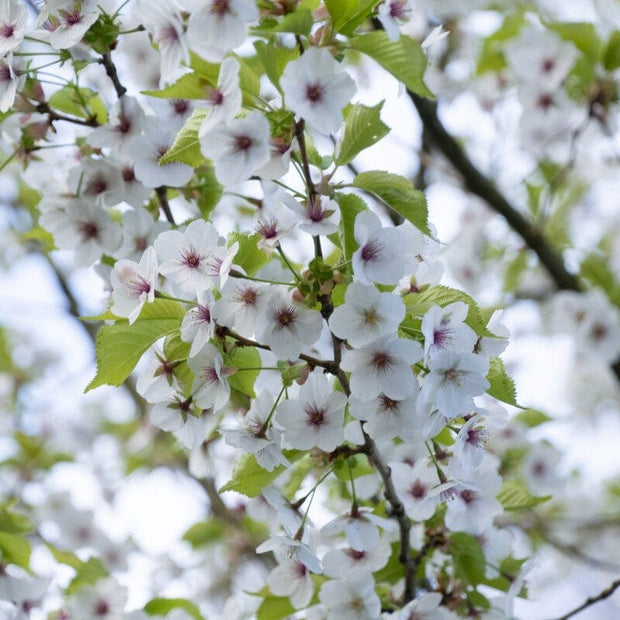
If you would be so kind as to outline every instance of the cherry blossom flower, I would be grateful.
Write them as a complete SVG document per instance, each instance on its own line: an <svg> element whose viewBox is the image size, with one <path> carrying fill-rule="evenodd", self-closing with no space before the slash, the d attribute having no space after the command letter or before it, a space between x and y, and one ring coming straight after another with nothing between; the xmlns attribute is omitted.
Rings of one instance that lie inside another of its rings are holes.
<svg viewBox="0 0 620 620"><path fill-rule="evenodd" d="M561 483L561 478L557 471L561 456L560 452L551 444L544 442L537 442L530 449L521 466L521 472L526 483L531 492L536 495L545 495L550 494L556 491Z"/></svg>
<svg viewBox="0 0 620 620"><path fill-rule="evenodd" d="M217 412L226 406L230 397L230 386L226 378L227 369L224 368L221 354L212 344L207 343L194 357L190 357L187 362L195 377L192 387L193 399L196 406L206 409L212 409Z"/></svg>
<svg viewBox="0 0 620 620"><path fill-rule="evenodd" d="M397 400L402 400L414 392L415 379L410 366L422 358L422 348L420 344L414 341L397 338L389 338L376 340L365 346L355 350L346 351L341 364L343 369L352 372L350 382L352 394L362 400L370 400L382 393L387 397Z"/></svg>
<svg viewBox="0 0 620 620"><path fill-rule="evenodd" d="M15 49L22 41L27 31L28 21L28 10L26 6L9 0L0 0L0 57Z"/></svg>
<svg viewBox="0 0 620 620"><path fill-rule="evenodd" d="M191 166L177 161L163 164L159 163L173 143L179 128L171 124L157 127L133 139L129 148L129 152L134 161L134 174L147 187L154 188L162 186L177 187L187 184L193 175L194 170Z"/></svg>
<svg viewBox="0 0 620 620"><path fill-rule="evenodd" d="M458 467L463 471L471 474L481 463L484 457L485 451L484 446L489 434L487 429L480 427L482 417L478 415L474 415L462 426L456 438L453 451L454 457L453 462L458 463Z"/></svg>
<svg viewBox="0 0 620 620"><path fill-rule="evenodd" d="M154 246L161 264L159 269L161 274L180 286L182 290L193 293L212 286L214 278L219 276L219 265L214 265L212 258L219 239L219 235L213 224L204 220L195 220L187 226L184 232L173 230L161 233L155 241ZM214 266L218 267L218 273L214 273Z"/></svg>
<svg viewBox="0 0 620 620"><path fill-rule="evenodd" d="M51 46L56 49L66 49L72 47L80 41L88 30L97 20L99 16L97 9L97 0L48 0L40 14L37 26L39 26L48 20L45 25L46 30L37 34L48 40Z"/></svg>
<svg viewBox="0 0 620 620"><path fill-rule="evenodd" d="M367 401L361 400L352 396L350 400L350 414L357 419L364 421L363 427L365 432L375 440L386 440L398 437L406 441L410 441L422 438L419 431L416 405L418 388L417 383L413 378L415 387L412 394L400 400L388 397L384 393L380 393L377 397Z"/></svg>
<svg viewBox="0 0 620 620"><path fill-rule="evenodd" d="M321 370L314 370L308 377L306 381L300 389L299 398L288 399L278 405L275 421L283 428L283 440L293 448L305 450L316 447L326 452L330 452L343 442L344 438L343 424L344 420L344 409L347 399L343 393L333 391L327 378Z"/></svg>
<svg viewBox="0 0 620 620"><path fill-rule="evenodd" d="M80 588L69 600L69 610L74 618L95 618L105 620L117 620L123 617L123 611L128 599L128 589L120 585L114 578L107 578L96 581L93 585L86 585Z"/></svg>
<svg viewBox="0 0 620 620"><path fill-rule="evenodd" d="M354 253L352 257L353 270L355 279L365 284L379 283L384 284L397 284L401 277L412 269L408 269L412 247L401 227L383 227L378 217L370 211L364 211L356 217L354 228L354 235L359 247Z"/></svg>
<svg viewBox="0 0 620 620"><path fill-rule="evenodd" d="M174 395L181 390L174 372L177 364L165 358L161 352L156 350L150 357L142 371L138 376L136 387L139 394L149 403L158 403L165 400L173 398Z"/></svg>
<svg viewBox="0 0 620 620"><path fill-rule="evenodd" d="M477 334L468 326L464 322L469 310L468 305L463 302L455 302L444 307L436 306L431 307L423 317L421 329L425 339L424 350L426 359L440 351L450 350L459 353L471 353L477 340Z"/></svg>
<svg viewBox="0 0 620 620"><path fill-rule="evenodd" d="M473 409L473 396L482 395L490 386L485 376L488 370L488 360L474 354L460 354L450 351L445 351L437 354L429 360L428 364L430 372L424 377L420 394L420 398L425 402L434 404L441 413L449 419L466 413Z"/></svg>
<svg viewBox="0 0 620 620"><path fill-rule="evenodd" d="M348 287L345 294L345 303L335 309L329 320L330 329L338 337L348 341L350 345L357 347L364 346L373 340L395 334L399 325L405 317L405 305L400 297L390 293L381 293L373 286L363 284L359 282L353 282Z"/></svg>
<svg viewBox="0 0 620 620"><path fill-rule="evenodd" d="M406 514L414 521L425 521L433 515L439 502L437 494L430 493L433 488L439 485L437 473L433 465L427 457L417 462L413 467L404 463L390 463L390 468L394 485L405 509Z"/></svg>
<svg viewBox="0 0 620 620"><path fill-rule="evenodd" d="M316 555L310 546L302 540L286 536L278 535L272 535L269 539L257 547L256 552L261 553L272 551L275 557L280 561L293 561L303 563L311 572L319 574L322 572L321 565Z"/></svg>
<svg viewBox="0 0 620 620"><path fill-rule="evenodd" d="M197 298L198 304L186 312L181 325L181 340L185 342L191 342L191 348L189 353L189 357L194 357L199 350L213 337L215 326L215 322L212 315L212 309L214 305L214 297L210 290L202 290L197 293Z"/></svg>
<svg viewBox="0 0 620 620"><path fill-rule="evenodd" d="M32 610L40 606L45 595L49 590L51 579L47 578L18 577L10 575L4 572L0 576L0 600L12 603L16 608L17 616L9 616L18 620L30 618Z"/></svg>
<svg viewBox="0 0 620 620"><path fill-rule="evenodd" d="M256 337L262 342L270 346L271 350L280 360L295 360L303 349L313 344L318 340L322 330L323 322L320 313L295 302L290 294L279 289L273 292L266 310L256 318Z"/></svg>
<svg viewBox="0 0 620 620"><path fill-rule="evenodd" d="M190 399L184 399L176 395L170 399L155 405L150 409L149 418L151 423L165 431L173 432L185 447L191 450L196 449L205 440L207 429L202 418L196 410Z"/></svg>
<svg viewBox="0 0 620 620"><path fill-rule="evenodd" d="M239 84L239 63L234 57L227 57L222 61L219 72L217 86L206 93L206 101L209 111L199 130L199 139L203 139L212 128L221 122L226 122L232 120L240 110L242 101L242 96Z"/></svg>
<svg viewBox="0 0 620 620"><path fill-rule="evenodd" d="M146 127L146 117L138 101L133 97L125 95L116 102L110 110L108 123L94 129L87 138L87 143L96 148L109 148L115 153L122 155L127 155L132 139L137 138Z"/></svg>
<svg viewBox="0 0 620 620"><path fill-rule="evenodd" d="M389 520L374 514L370 510L365 508L353 507L350 513L337 517L323 526L321 532L326 535L333 536L341 532L345 533L348 545L353 549L357 551L369 551L377 545L380 537L379 532L379 527L385 531L392 531L394 523Z"/></svg>
<svg viewBox="0 0 620 620"><path fill-rule="evenodd" d="M201 151L205 157L212 160L218 181L225 185L236 185L248 179L254 172L258 168L269 160L270 129L268 120L259 112L252 112L245 117L231 120L213 127L200 140Z"/></svg>
<svg viewBox="0 0 620 620"><path fill-rule="evenodd" d="M301 57L288 63L285 68L280 81L287 107L306 120L318 132L324 134L336 133L343 119L342 110L350 101L356 90L354 82L326 48L312 47L304 52Z"/></svg>
<svg viewBox="0 0 620 620"><path fill-rule="evenodd" d="M117 261L111 274L111 281L113 289L112 296L113 300L112 311L116 316L127 317L131 325L138 317L145 303L154 301L158 270L157 256L153 247L149 247L142 256L139 263L125 259Z"/></svg>
<svg viewBox="0 0 620 620"><path fill-rule="evenodd" d="M208 0L205 2L197 3L198 9L192 12L189 20L187 34L190 46L194 52L211 62L220 62L225 55L243 42L247 32L247 23L258 19L258 11L255 0Z"/></svg>
<svg viewBox="0 0 620 620"><path fill-rule="evenodd" d="M387 563L391 554L391 547L386 537L383 537L370 549L362 551L349 548L331 550L323 557L323 565L324 573L328 576L334 578L349 574L354 571L365 570L363 571L374 572L384 567Z"/></svg>
<svg viewBox="0 0 620 620"><path fill-rule="evenodd" d="M148 0L140 0L135 7L135 13L139 15L140 21L152 38L153 42L158 46L160 60L161 82L166 83L174 80L178 75L182 62L189 62L189 46L180 8L174 0L159 0L155 2Z"/></svg>
<svg viewBox="0 0 620 620"><path fill-rule="evenodd" d="M314 592L314 584L308 567L302 562L298 560L282 560L279 565L270 571L266 578L266 582L269 588L274 595L282 597L288 597L295 610L307 607L311 600Z"/></svg>
<svg viewBox="0 0 620 620"><path fill-rule="evenodd" d="M73 193L87 199L96 201L101 206L113 207L123 201L124 197L123 193L124 187L121 172L116 168L103 159L99 160L86 158L81 160L80 164L69 171L68 184Z"/></svg>
<svg viewBox="0 0 620 620"><path fill-rule="evenodd" d="M285 204L301 218L299 225L299 229L307 233L315 236L322 235L326 236L337 231L340 220L340 211L338 205L335 201L316 195L312 204L305 206L301 204L296 200L289 196Z"/></svg>
<svg viewBox="0 0 620 620"><path fill-rule="evenodd" d="M123 240L119 248L115 251L115 256L119 258L124 258L136 261L140 259L146 249L153 244L158 235L170 228L170 225L166 222L154 220L152 215L145 209L141 207L137 207L136 209L123 212L121 232L122 230Z"/></svg>
<svg viewBox="0 0 620 620"><path fill-rule="evenodd" d="M297 225L298 218L291 214L290 210L280 207L271 207L261 210L257 215L256 222L254 229L259 237L257 244L259 248L270 255L276 250L282 239L290 236Z"/></svg>
<svg viewBox="0 0 620 620"><path fill-rule="evenodd" d="M436 592L428 592L417 598L411 601L401 609L389 614L387 613L383 614L382 618L394 620L456 620L457 616L451 611L440 606L443 599L442 593Z"/></svg>
<svg viewBox="0 0 620 620"><path fill-rule="evenodd" d="M243 419L243 424L237 429L225 431L225 440L227 444L239 448L254 455L259 465L268 472L281 465L290 466L288 459L284 456L280 447L281 439L281 432L268 424L268 421L274 410L274 397L266 390L262 390L253 402L250 409Z"/></svg>
<svg viewBox="0 0 620 620"><path fill-rule="evenodd" d="M393 41L397 41L400 37L400 25L405 23L409 20L412 9L412 4L411 0L384 0L379 4L377 16L389 38Z"/></svg>
<svg viewBox="0 0 620 620"><path fill-rule="evenodd" d="M13 58L13 54L9 53L8 55L0 59L0 112L5 112L9 110L13 104L17 93L23 86L25 82L25 74L22 73L23 63L19 58Z"/></svg>
<svg viewBox="0 0 620 620"><path fill-rule="evenodd" d="M375 620L380 617L381 607L381 602L375 591L375 582L371 575L364 571L359 571L347 576L343 579L331 580L323 584L319 593L320 600L328 610L326 620Z"/></svg>

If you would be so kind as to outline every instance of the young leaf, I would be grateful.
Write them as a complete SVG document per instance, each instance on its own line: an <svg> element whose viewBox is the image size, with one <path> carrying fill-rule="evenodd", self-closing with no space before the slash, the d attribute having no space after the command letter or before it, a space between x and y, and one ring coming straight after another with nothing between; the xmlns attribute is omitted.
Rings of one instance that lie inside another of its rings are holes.
<svg viewBox="0 0 620 620"><path fill-rule="evenodd" d="M454 560L456 573L466 582L472 585L480 584L484 579L485 575L485 561L484 554L480 545L474 537L464 532L455 532L450 537L450 552Z"/></svg>
<svg viewBox="0 0 620 620"><path fill-rule="evenodd" d="M489 395L505 403L515 406L519 406L516 399L516 390L514 382L507 374L502 360L499 358L491 358L489 369L487 376L490 386L487 391Z"/></svg>
<svg viewBox="0 0 620 620"><path fill-rule="evenodd" d="M298 57L299 54L296 48L277 47L273 45L269 45L265 42L260 40L253 43L259 59L263 66L265 73L273 85L281 92L279 81L285 66L290 61Z"/></svg>
<svg viewBox="0 0 620 620"><path fill-rule="evenodd" d="M256 29L258 34L271 33L287 32L299 35L306 36L310 33L314 22L311 12L307 9L300 8L284 16L280 21L274 23L268 22L262 24Z"/></svg>
<svg viewBox="0 0 620 620"><path fill-rule="evenodd" d="M503 482L497 497L505 511L514 510L523 510L530 509L551 499L551 495L538 497L531 495L522 482L512 480L507 480Z"/></svg>
<svg viewBox="0 0 620 620"><path fill-rule="evenodd" d="M334 197L339 206L341 213L340 232L342 240L342 247L346 261L350 261L353 254L358 247L357 243L354 236L354 227L355 219L359 213L368 209L368 206L363 199L356 195L352 194L337 193Z"/></svg>
<svg viewBox="0 0 620 620"><path fill-rule="evenodd" d="M530 428L534 428L552 420L553 418L538 410L534 409L526 409L514 417L513 420Z"/></svg>
<svg viewBox="0 0 620 620"><path fill-rule="evenodd" d="M325 4L330 14L334 30L351 37L353 30L367 18L375 7L379 4L380 0L325 0Z"/></svg>
<svg viewBox="0 0 620 620"><path fill-rule="evenodd" d="M375 31L353 37L351 41L352 48L369 56L391 73L394 77L405 85L407 89L421 96L431 98L433 94L424 83L423 77L427 64L426 56L419 43L410 37L402 34L398 41L392 41L384 31Z"/></svg>
<svg viewBox="0 0 620 620"><path fill-rule="evenodd" d="M154 598L145 605L144 610L150 615L164 616L174 609L181 609L187 612L187 614L196 620L205 620L196 604L189 600L184 598Z"/></svg>
<svg viewBox="0 0 620 620"><path fill-rule="evenodd" d="M335 161L336 165L345 165L349 163L363 150L378 142L391 130L381 121L380 114L383 105L383 101L373 107L368 107L362 104L356 104L347 112L342 140L338 146Z"/></svg>
<svg viewBox="0 0 620 620"><path fill-rule="evenodd" d="M353 186L366 191L375 195L386 203L396 212L426 234L431 234L428 225L428 209L425 196L421 191L415 189L410 181L403 176L383 171L373 171L358 173L353 182Z"/></svg>
<svg viewBox="0 0 620 620"><path fill-rule="evenodd" d="M167 335L179 329L185 311L179 303L167 300L157 299L151 304L145 305L139 318L132 326L125 321L119 321L115 324L103 326L98 333L95 346L97 365L97 372L95 377L86 388L85 393L104 384L120 386L131 373L141 357L154 342Z"/></svg>
<svg viewBox="0 0 620 620"><path fill-rule="evenodd" d="M142 94L153 97L169 99L189 99L204 100L208 88L213 86L212 82L197 73L189 73L182 76L177 81L161 90L150 90L142 91Z"/></svg>
<svg viewBox="0 0 620 620"><path fill-rule="evenodd" d="M226 362L228 366L238 369L234 374L230 375L228 379L231 387L252 398L256 397L253 387L256 379L260 371L255 369L260 368L262 361L256 349L245 347L238 347L233 354ZM250 368L253 370L245 370Z"/></svg>
<svg viewBox="0 0 620 620"><path fill-rule="evenodd" d="M191 116L184 124L180 131L177 135L171 147L159 161L161 165L173 162L181 162L196 168L207 161L200 150L200 145L198 134L200 128L208 112L207 108L200 108L194 110Z"/></svg>
<svg viewBox="0 0 620 620"><path fill-rule="evenodd" d="M0 531L0 557L3 564L14 564L26 570L29 570L29 565L31 553L31 546L24 535L17 534Z"/></svg>
<svg viewBox="0 0 620 620"><path fill-rule="evenodd" d="M257 234L250 235L234 232L229 236L229 245L236 242L240 245L234 260L234 264L244 269L247 275L254 275L258 270L269 262L269 256L257 246L258 236Z"/></svg>

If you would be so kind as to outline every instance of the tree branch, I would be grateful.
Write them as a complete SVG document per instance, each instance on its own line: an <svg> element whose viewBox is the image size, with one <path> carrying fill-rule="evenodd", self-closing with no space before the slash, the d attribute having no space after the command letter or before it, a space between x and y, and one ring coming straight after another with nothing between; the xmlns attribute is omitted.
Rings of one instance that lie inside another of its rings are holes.
<svg viewBox="0 0 620 620"><path fill-rule="evenodd" d="M113 62L111 58L111 52L109 51L103 54L99 62L104 66L106 73L110 79L115 89L117 95L120 99L128 90L120 83L116 67Z"/></svg>
<svg viewBox="0 0 620 620"><path fill-rule="evenodd" d="M589 607L611 596L620 586L620 578L612 583L597 595L588 598L583 604L564 615L555 620L567 620Z"/></svg>

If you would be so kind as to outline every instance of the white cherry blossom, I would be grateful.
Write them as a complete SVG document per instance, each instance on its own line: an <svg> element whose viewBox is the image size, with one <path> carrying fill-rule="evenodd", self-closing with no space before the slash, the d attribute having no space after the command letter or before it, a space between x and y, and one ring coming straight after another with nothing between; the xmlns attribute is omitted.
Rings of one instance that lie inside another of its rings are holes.
<svg viewBox="0 0 620 620"><path fill-rule="evenodd" d="M375 582L371 575L364 571L359 571L347 576L343 579L331 580L323 584L319 593L320 600L328 609L326 620L376 620L380 617L381 603L379 598L375 591Z"/></svg>
<svg viewBox="0 0 620 620"><path fill-rule="evenodd" d="M181 326L181 339L185 342L191 342L189 357L195 356L200 349L212 338L215 330L215 322L212 315L212 311L215 301L213 295L210 290L200 290L197 294L197 305L189 309L184 316Z"/></svg>
<svg viewBox="0 0 620 620"><path fill-rule="evenodd" d="M28 10L25 5L9 0L0 0L0 56L2 56L18 47L22 41L27 31L28 23Z"/></svg>
<svg viewBox="0 0 620 620"><path fill-rule="evenodd" d="M226 377L227 371L223 364L223 359L217 348L208 342L195 356L189 358L187 362L195 377L192 386L193 399L196 406L205 409L211 409L216 412L224 408L227 404L230 397L230 386Z"/></svg>

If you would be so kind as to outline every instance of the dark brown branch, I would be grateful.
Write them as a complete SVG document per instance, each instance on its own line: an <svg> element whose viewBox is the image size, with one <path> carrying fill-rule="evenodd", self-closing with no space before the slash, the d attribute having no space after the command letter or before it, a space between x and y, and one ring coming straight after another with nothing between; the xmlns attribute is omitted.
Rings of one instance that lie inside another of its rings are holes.
<svg viewBox="0 0 620 620"><path fill-rule="evenodd" d="M99 62L104 66L106 73L110 79L115 89L117 95L120 99L128 90L120 83L118 76L116 67L113 62L111 58L111 52L109 51L103 54Z"/></svg>
<svg viewBox="0 0 620 620"><path fill-rule="evenodd" d="M157 196L162 210L168 222L174 226L176 223L173 215L171 211L167 196L167 190L166 186L160 186L154 189Z"/></svg>
<svg viewBox="0 0 620 620"><path fill-rule="evenodd" d="M567 620L572 617L591 606L611 596L620 586L620 578L612 583L597 595L588 598L583 604L564 615L555 620Z"/></svg>
<svg viewBox="0 0 620 620"><path fill-rule="evenodd" d="M36 110L40 113L47 114L51 123L55 121L63 121L78 125L92 127L98 127L100 123L95 116L92 116L87 119L76 118L60 114L50 108L48 102L41 102L36 106Z"/></svg>

